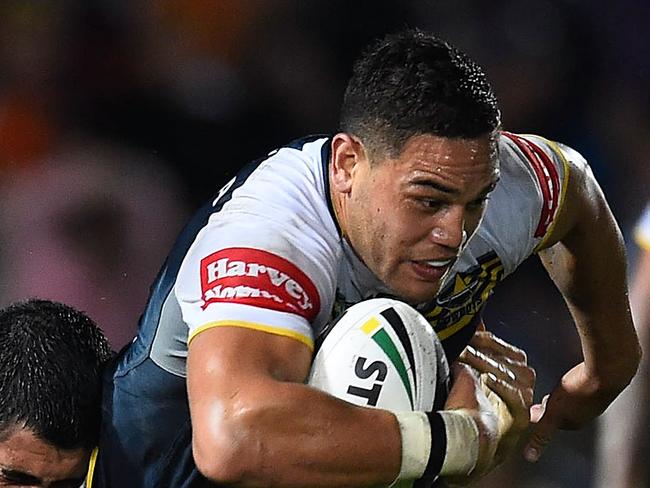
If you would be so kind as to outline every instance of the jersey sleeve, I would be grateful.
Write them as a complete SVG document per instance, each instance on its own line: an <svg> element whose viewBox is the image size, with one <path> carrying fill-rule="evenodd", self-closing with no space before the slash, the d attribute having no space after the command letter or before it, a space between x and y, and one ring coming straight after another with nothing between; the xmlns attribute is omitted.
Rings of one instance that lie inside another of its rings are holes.
<svg viewBox="0 0 650 488"><path fill-rule="evenodd" d="M499 228L508 227L508 234L505 238L507 242L503 245L507 272L511 272L531 254L542 248L550 235L563 205L570 174L566 152L555 142L533 135L518 135L503 131L500 144L501 180L495 191L499 193L499 207L496 212Z"/></svg>
<svg viewBox="0 0 650 488"><path fill-rule="evenodd" d="M643 214L635 227L634 232L634 238L638 246L645 250L650 250L650 203L646 208Z"/></svg>
<svg viewBox="0 0 650 488"><path fill-rule="evenodd" d="M215 327L228 326L242 327L293 338L313 349L314 339L313 327L325 319L334 299L338 235L333 223L324 218L317 206L327 204L317 195L307 195L310 186L297 176L285 177L271 166L255 173L249 181L235 192L223 209L211 215L206 226L199 232L182 263L174 290L183 318L189 329L188 343L201 332Z"/></svg>

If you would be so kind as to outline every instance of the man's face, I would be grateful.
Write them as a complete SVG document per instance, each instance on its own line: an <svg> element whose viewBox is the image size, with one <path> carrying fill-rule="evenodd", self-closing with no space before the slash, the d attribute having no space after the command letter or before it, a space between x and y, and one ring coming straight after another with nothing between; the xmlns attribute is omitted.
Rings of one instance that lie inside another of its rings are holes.
<svg viewBox="0 0 650 488"><path fill-rule="evenodd" d="M340 197L343 229L354 250L375 275L399 297L414 304L430 301L438 291L444 277L455 261L463 245L476 229L484 213L487 196L498 180L498 165L493 151L494 147L488 136L475 139L451 139L427 134L410 137L397 157L381 156L381 160L370 162L364 149L348 173L348 191Z"/></svg>
<svg viewBox="0 0 650 488"><path fill-rule="evenodd" d="M57 488L78 488L83 482L86 472L90 453L88 449L61 450L35 436L29 429L18 427L16 429L5 433L0 438L0 487L34 487Z"/></svg>

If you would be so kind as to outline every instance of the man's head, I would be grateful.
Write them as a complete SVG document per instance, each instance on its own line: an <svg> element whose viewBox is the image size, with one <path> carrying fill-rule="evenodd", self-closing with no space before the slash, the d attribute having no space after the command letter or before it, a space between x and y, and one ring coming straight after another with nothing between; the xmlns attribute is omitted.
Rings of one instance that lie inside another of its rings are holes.
<svg viewBox="0 0 650 488"><path fill-rule="evenodd" d="M100 420L101 370L111 353L109 345L99 328L84 314L68 306L44 300L32 300L12 305L0 311L0 485L29 484L64 486L67 479L72 487L84 474L89 454L97 440Z"/></svg>
<svg viewBox="0 0 650 488"><path fill-rule="evenodd" d="M371 152L383 150L394 156L400 152L405 142L414 135L429 134L447 138L473 139L485 136L494 136L500 124L500 114L496 98L482 69L466 55L441 39L417 30L410 30L387 36L369 47L354 65L353 73L346 90L341 112L341 131L357 136Z"/></svg>
<svg viewBox="0 0 650 488"><path fill-rule="evenodd" d="M430 300L467 239L476 229L484 212L487 196L498 180L496 140L501 118L495 96L481 68L464 54L445 42L425 33L411 30L384 38L369 48L356 63L343 102L340 133L332 141L331 189L335 207L343 232L361 259L395 294L413 304Z"/></svg>

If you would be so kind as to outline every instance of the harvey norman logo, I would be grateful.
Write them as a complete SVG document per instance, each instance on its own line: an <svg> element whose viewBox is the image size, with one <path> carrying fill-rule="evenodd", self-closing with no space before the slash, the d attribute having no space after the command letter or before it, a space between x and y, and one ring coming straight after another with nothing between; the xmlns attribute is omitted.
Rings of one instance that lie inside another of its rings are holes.
<svg viewBox="0 0 650 488"><path fill-rule="evenodd" d="M312 282L305 274L289 261L269 252L250 248L228 248L212 254L201 260L201 282L204 302L203 309L213 302L229 302L240 303L299 314L309 320L315 318L319 308L319 296Z"/></svg>

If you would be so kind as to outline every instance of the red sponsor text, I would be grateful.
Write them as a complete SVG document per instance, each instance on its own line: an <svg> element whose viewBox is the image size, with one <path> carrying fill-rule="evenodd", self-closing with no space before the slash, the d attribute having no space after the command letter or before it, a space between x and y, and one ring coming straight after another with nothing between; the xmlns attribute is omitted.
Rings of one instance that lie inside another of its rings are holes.
<svg viewBox="0 0 650 488"><path fill-rule="evenodd" d="M266 251L250 248L227 248L211 254L201 260L200 267L204 309L212 303L223 302L244 304L297 314L310 321L314 320L320 308L319 295L312 281L292 263L284 258Z"/></svg>

